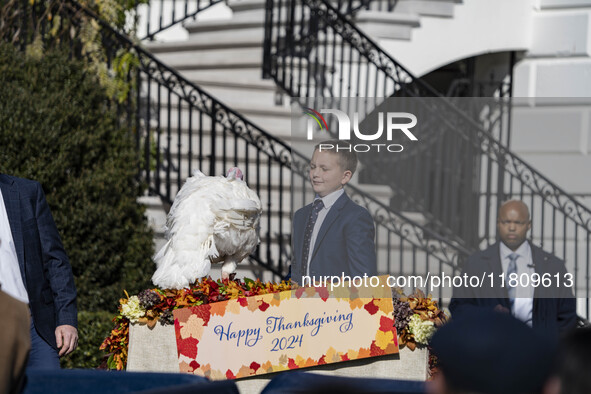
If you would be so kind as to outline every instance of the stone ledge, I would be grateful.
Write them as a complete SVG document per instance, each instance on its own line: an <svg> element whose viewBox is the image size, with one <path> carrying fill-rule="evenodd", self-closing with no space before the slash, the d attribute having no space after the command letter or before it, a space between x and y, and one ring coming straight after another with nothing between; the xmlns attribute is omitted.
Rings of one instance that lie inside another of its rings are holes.
<svg viewBox="0 0 591 394"><path fill-rule="evenodd" d="M413 352L407 348L403 348L398 355L393 355L363 359L324 365L300 370L302 371L336 376L351 377L364 377L422 381L426 380L428 372L428 349L418 349ZM178 361L174 325L163 326L158 323L152 330L145 325L131 324L129 331L129 342L127 371L160 372L178 372ZM241 393L259 393L277 373L235 380Z"/></svg>

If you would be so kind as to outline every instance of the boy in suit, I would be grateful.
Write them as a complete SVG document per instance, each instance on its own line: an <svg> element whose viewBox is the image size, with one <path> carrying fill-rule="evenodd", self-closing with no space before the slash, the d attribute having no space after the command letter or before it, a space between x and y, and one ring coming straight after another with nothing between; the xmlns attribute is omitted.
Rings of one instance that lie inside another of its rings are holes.
<svg viewBox="0 0 591 394"><path fill-rule="evenodd" d="M375 231L373 219L367 210L353 202L344 191L344 186L349 182L357 167L357 157L350 144L342 141L324 141L316 146L310 163L309 178L315 194L314 202L296 211L293 220L292 243L293 257L291 269L291 279L301 285L308 285L308 281L303 280L305 276L320 278L326 276L368 276L377 275L377 268L374 238Z"/></svg>

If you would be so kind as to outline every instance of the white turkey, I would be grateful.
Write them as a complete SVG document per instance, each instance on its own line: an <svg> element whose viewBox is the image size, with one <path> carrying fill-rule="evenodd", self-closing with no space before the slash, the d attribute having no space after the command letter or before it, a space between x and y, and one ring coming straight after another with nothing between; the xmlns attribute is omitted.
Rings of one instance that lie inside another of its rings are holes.
<svg viewBox="0 0 591 394"><path fill-rule="evenodd" d="M188 179L176 196L167 218L166 229L167 242L154 257L157 269L152 278L153 283L160 288L179 289L187 287L196 280L209 274L212 263L222 262L222 278L228 278L230 274L235 272L237 265L255 249L259 242L258 230L261 211L261 203L259 197L247 185L243 180L242 173L238 168L231 168L226 176L207 176L197 170Z"/></svg>

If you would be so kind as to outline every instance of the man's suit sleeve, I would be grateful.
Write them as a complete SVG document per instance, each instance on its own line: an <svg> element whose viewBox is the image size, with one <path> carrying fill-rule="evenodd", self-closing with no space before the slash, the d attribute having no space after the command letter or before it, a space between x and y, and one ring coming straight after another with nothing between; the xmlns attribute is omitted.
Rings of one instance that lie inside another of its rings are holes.
<svg viewBox="0 0 591 394"><path fill-rule="evenodd" d="M359 213L349 221L345 232L347 253L349 260L351 274L356 275L361 275L366 274L369 276L377 275L377 264L374 237L375 239L375 229L373 219L367 210L360 208L358 211Z"/></svg>
<svg viewBox="0 0 591 394"><path fill-rule="evenodd" d="M41 185L37 182L36 210L35 214L40 238L43 256L43 266L47 273L53 295L55 307L57 325L69 325L77 327L77 319L76 290L72 270L69 261L62 244L59 234L43 192Z"/></svg>
<svg viewBox="0 0 591 394"><path fill-rule="evenodd" d="M559 332L565 332L575 328L577 322L576 303L576 299L573 294L572 289L565 286L559 287L560 295L557 301L557 321ZM567 273L566 267L563 261L557 259L558 261L558 271L561 278L564 278Z"/></svg>

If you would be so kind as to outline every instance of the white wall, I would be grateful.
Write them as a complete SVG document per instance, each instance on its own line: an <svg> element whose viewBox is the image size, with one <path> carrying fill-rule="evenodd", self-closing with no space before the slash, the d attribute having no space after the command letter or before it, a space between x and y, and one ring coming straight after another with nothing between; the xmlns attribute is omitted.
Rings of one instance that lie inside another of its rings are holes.
<svg viewBox="0 0 591 394"><path fill-rule="evenodd" d="M527 50L531 42L531 28L533 21L533 0L466 0L455 5L453 18L446 18L426 16L420 16L420 26L413 30L409 41L386 39L380 39L379 44L399 62L417 76L421 76L452 62L468 57L491 52L500 52L510 50Z"/></svg>

